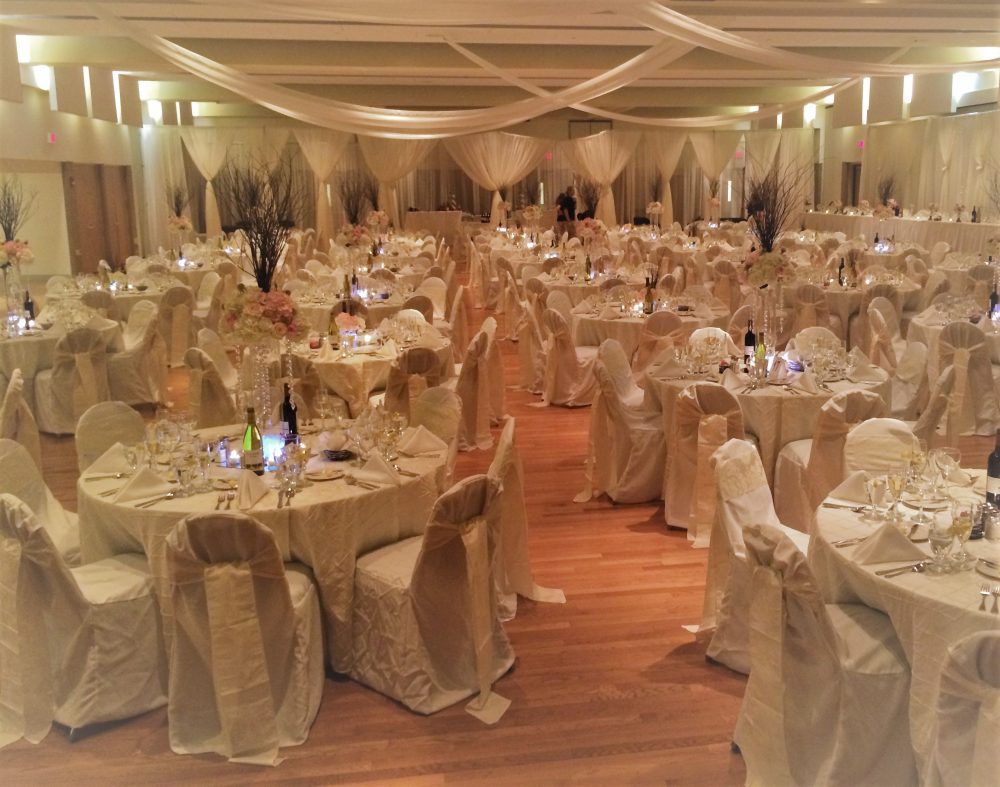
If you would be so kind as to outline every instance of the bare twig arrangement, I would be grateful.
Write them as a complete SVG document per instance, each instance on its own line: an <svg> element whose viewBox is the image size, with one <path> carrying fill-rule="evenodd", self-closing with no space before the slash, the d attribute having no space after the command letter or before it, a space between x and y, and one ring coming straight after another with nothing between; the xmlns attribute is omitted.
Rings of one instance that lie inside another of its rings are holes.
<svg viewBox="0 0 1000 787"><path fill-rule="evenodd" d="M533 173L526 178L523 187L524 198L527 205L534 205L539 204L540 189L537 175Z"/></svg>
<svg viewBox="0 0 1000 787"><path fill-rule="evenodd" d="M19 178L15 176L3 176L0 180L0 226L4 234L4 240L15 240L19 231L35 212L37 192L25 192Z"/></svg>
<svg viewBox="0 0 1000 787"><path fill-rule="evenodd" d="M355 225L361 223L362 212L368 199L367 194L370 177L368 173L358 168L352 168L342 171L337 178L337 188L344 210L347 215L348 222Z"/></svg>
<svg viewBox="0 0 1000 787"><path fill-rule="evenodd" d="M719 194L720 188L720 179L709 180L709 189L710 197L717 198Z"/></svg>
<svg viewBox="0 0 1000 787"><path fill-rule="evenodd" d="M165 190L168 206L173 216L180 217L190 202L190 198L185 187L178 185L168 185Z"/></svg>
<svg viewBox="0 0 1000 787"><path fill-rule="evenodd" d="M748 176L746 206L750 231L756 239L762 251L771 252L779 236L790 224L800 209L799 192L807 170L794 164L780 165L775 164L764 174Z"/></svg>
<svg viewBox="0 0 1000 787"><path fill-rule="evenodd" d="M650 202L656 202L660 200L663 190L664 179L662 174L658 169L650 181Z"/></svg>
<svg viewBox="0 0 1000 787"><path fill-rule="evenodd" d="M895 185L895 179L893 175L889 175L880 179L877 185L877 194L880 205L887 205L890 198L892 197Z"/></svg>
<svg viewBox="0 0 1000 787"><path fill-rule="evenodd" d="M304 176L294 171L290 157L283 157L272 171L265 162L254 159L228 163L216 178L217 192L225 202L245 238L245 253L249 256L252 274L261 290L268 293L285 243L298 219L307 209L308 185Z"/></svg>
<svg viewBox="0 0 1000 787"><path fill-rule="evenodd" d="M364 194L373 211L377 211L380 209L379 204L379 184L377 180L370 171L365 170L361 173L364 177Z"/></svg>
<svg viewBox="0 0 1000 787"><path fill-rule="evenodd" d="M600 197L600 187L597 182L589 179L580 180L578 191L581 199L586 207L586 212L593 214L596 210L597 205Z"/></svg>

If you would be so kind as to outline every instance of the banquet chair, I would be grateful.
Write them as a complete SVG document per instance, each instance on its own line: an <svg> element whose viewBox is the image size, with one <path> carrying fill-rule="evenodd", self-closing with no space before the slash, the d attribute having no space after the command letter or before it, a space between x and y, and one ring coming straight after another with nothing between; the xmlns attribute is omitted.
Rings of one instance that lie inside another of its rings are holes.
<svg viewBox="0 0 1000 787"><path fill-rule="evenodd" d="M750 568L750 645L751 669L733 739L745 759L748 784L787 785L866 785L884 787L917 783L909 730L908 710L910 675L906 658L887 615L861 604L825 604L803 553L778 528L757 524L744 529L745 555Z"/></svg>
<svg viewBox="0 0 1000 787"><path fill-rule="evenodd" d="M501 432L494 456L486 475L502 492L499 503L498 556L496 564L496 579L500 620L505 621L515 618L518 595L539 602L565 603L565 596L561 590L541 587L534 582L528 548L527 529L527 513L525 501L523 468L515 437L515 418L508 417Z"/></svg>
<svg viewBox="0 0 1000 787"><path fill-rule="evenodd" d="M598 388L590 415L587 464L587 489L574 500L584 502L596 494L605 493L614 503L637 503L660 499L662 493L666 446L662 425L662 413L644 406L644 393L634 382L628 360L620 344L615 339L606 339L599 348L594 370Z"/></svg>
<svg viewBox="0 0 1000 787"><path fill-rule="evenodd" d="M444 270L442 266L434 264L426 268L423 273L422 280L426 280L429 278L437 278L444 281Z"/></svg>
<svg viewBox="0 0 1000 787"><path fill-rule="evenodd" d="M838 315L830 315L826 294L822 288L812 284L801 284L797 289L795 295L794 318L792 324L792 333L796 334L808 327L818 326L827 328L837 335L842 336L844 328Z"/></svg>
<svg viewBox="0 0 1000 787"><path fill-rule="evenodd" d="M712 269L713 287L713 296L725 304L730 312L734 312L743 304L744 296L738 277L737 270L733 263L728 260L718 260Z"/></svg>
<svg viewBox="0 0 1000 787"><path fill-rule="evenodd" d="M974 633L962 639L951 648L942 669L932 736L933 746L927 771L923 775L923 783L935 787L987 785L995 781L1000 769L1000 749L994 745L1000 715L1000 630L994 629Z"/></svg>
<svg viewBox="0 0 1000 787"><path fill-rule="evenodd" d="M929 353L927 346L921 342L909 341L899 359L891 380L890 416L904 420L915 420L927 405L929 394L927 368Z"/></svg>
<svg viewBox="0 0 1000 787"><path fill-rule="evenodd" d="M465 709L487 723L495 723L510 703L492 691L493 684L511 668L515 657L499 617L496 600L501 490L484 475L475 475L458 482L436 500L423 536L410 538L368 553L357 560L354 583L352 678L422 714L431 714L479 693Z"/></svg>
<svg viewBox="0 0 1000 787"><path fill-rule="evenodd" d="M450 307L447 321L437 319L434 324L442 334L450 339L455 362L461 363L469 342L469 331L466 310L466 291L464 285L460 286Z"/></svg>
<svg viewBox="0 0 1000 787"><path fill-rule="evenodd" d="M396 280L396 274L387 268L379 268L369 273L368 277L377 282L383 282L394 283Z"/></svg>
<svg viewBox="0 0 1000 787"><path fill-rule="evenodd" d="M883 299L876 299L869 305L868 314L868 342L865 348L866 353L873 363L892 375L895 371L898 361L898 353L901 344L905 348L905 341L898 335L898 321L890 303ZM879 302L885 303L886 309L878 308ZM887 320L886 312L890 312Z"/></svg>
<svg viewBox="0 0 1000 787"><path fill-rule="evenodd" d="M57 341L52 368L39 371L34 378L34 392L38 424L41 431L56 434L73 434L79 417L91 405L110 399L106 342L99 331L89 328L78 328L67 333Z"/></svg>
<svg viewBox="0 0 1000 787"><path fill-rule="evenodd" d="M145 422L141 414L122 401L108 401L95 404L83 413L78 423L75 442L78 462L78 469L82 473L116 443L126 446L144 442L146 435Z"/></svg>
<svg viewBox="0 0 1000 787"><path fill-rule="evenodd" d="M228 390L235 391L238 384L238 371L227 353L220 337L213 329L205 327L199 330L197 336L197 347L205 352L212 360L224 385Z"/></svg>
<svg viewBox="0 0 1000 787"><path fill-rule="evenodd" d="M167 401L167 387L166 346L159 332L158 307L150 301L142 300L133 307L124 333L125 350L107 355L108 379L111 398L129 404L149 404Z"/></svg>
<svg viewBox="0 0 1000 787"><path fill-rule="evenodd" d="M567 294L560 290L547 291L545 302L545 308L554 310L564 317L567 322L572 321L572 302Z"/></svg>
<svg viewBox="0 0 1000 787"><path fill-rule="evenodd" d="M663 294L664 298L672 297L675 293L679 291L677 277L672 273L666 273L661 276L657 283L657 289Z"/></svg>
<svg viewBox="0 0 1000 787"><path fill-rule="evenodd" d="M597 351L597 347L575 347L570 335L567 318L554 308L548 307L543 314L543 325L547 338L546 363L541 405L554 405L570 407L589 406L596 390L596 381L593 371ZM549 302L561 293L549 293Z"/></svg>
<svg viewBox="0 0 1000 787"><path fill-rule="evenodd" d="M130 718L165 704L165 657L158 610L145 559L137 555L122 555L70 568L58 551L49 534L26 504L9 493L0 494L0 549L6 558L0 562L0 584L4 589L4 626L0 628L0 648L4 652L3 695L4 714L0 715L0 747L22 738L36 744L49 733L53 722L69 728L71 741L93 725Z"/></svg>
<svg viewBox="0 0 1000 787"><path fill-rule="evenodd" d="M632 373L638 378L655 358L667 348L684 346L687 342L690 330L679 315L670 311L656 311L643 322L638 343L631 364Z"/></svg>
<svg viewBox="0 0 1000 787"><path fill-rule="evenodd" d="M788 345L789 350L794 350L804 357L810 356L816 352L817 346L834 347L839 346L843 347L844 341L829 329L821 326L812 326L804 329L794 335Z"/></svg>
<svg viewBox="0 0 1000 787"><path fill-rule="evenodd" d="M960 410L951 407L956 380L956 368L951 364L940 371L928 399L928 403L912 427L915 436L930 445L943 426L943 436L945 445L957 448L960 431L958 427Z"/></svg>
<svg viewBox="0 0 1000 787"><path fill-rule="evenodd" d="M929 262L929 267L934 268L940 265L950 250L951 249L950 244L945 241L939 241L931 247L928 263Z"/></svg>
<svg viewBox="0 0 1000 787"><path fill-rule="evenodd" d="M458 449L464 451L469 451L477 449L487 450L492 444L492 436L490 432L490 393L489 370L487 352L490 338L481 329L470 343L457 377L445 381L444 386L458 395L462 404L462 416L458 433Z"/></svg>
<svg viewBox="0 0 1000 787"><path fill-rule="evenodd" d="M27 449L11 439L0 438L0 492L15 496L28 506L48 533L59 553L68 564L76 565L80 564L80 537L77 514L67 510L56 499L46 484L39 468L34 463Z"/></svg>
<svg viewBox="0 0 1000 787"><path fill-rule="evenodd" d="M980 328L967 322L951 322L943 328L938 339L938 369L954 364L956 377L955 386L949 405L951 411L957 419L957 430L963 434L992 435L1000 426L1000 409L986 336Z"/></svg>
<svg viewBox="0 0 1000 787"><path fill-rule="evenodd" d="M731 315L727 329L727 332L732 339L735 345L739 348L744 346L745 333L754 315L754 308L753 304L745 304L734 311Z"/></svg>
<svg viewBox="0 0 1000 787"><path fill-rule="evenodd" d="M897 419L878 417L858 423L848 432L844 445L844 477L857 470L864 470L877 473L885 473L907 464L911 455L920 448L918 441L909 425Z"/></svg>
<svg viewBox="0 0 1000 787"><path fill-rule="evenodd" d="M195 308L194 313L199 319L204 320L207 316L216 287L222 279L217 271L208 271L201 280L195 300Z"/></svg>
<svg viewBox="0 0 1000 787"><path fill-rule="evenodd" d="M540 328L533 308L528 304L523 304L521 311L521 319L518 325L519 388L532 393L541 393L544 379L545 361L545 350Z"/></svg>
<svg viewBox="0 0 1000 787"><path fill-rule="evenodd" d="M492 425L500 424L505 416L506 407L505 396L504 372L501 349L497 337L498 328L495 316L488 316L481 324L480 330L486 334L488 338L486 353L486 359L490 420Z"/></svg>
<svg viewBox="0 0 1000 787"><path fill-rule="evenodd" d="M920 296L919 309L921 311L930 307L937 297L950 292L950 282L945 273L941 270L932 270L929 275Z"/></svg>
<svg viewBox="0 0 1000 787"><path fill-rule="evenodd" d="M811 532L816 508L845 477L844 466L844 444L848 433L853 426L871 418L882 417L886 414L886 405L879 393L862 389L853 389L837 393L823 404L816 418L813 437L786 443L779 453L775 464L774 487L775 508L780 521L802 532Z"/></svg>
<svg viewBox="0 0 1000 787"><path fill-rule="evenodd" d="M441 278L435 277L425 278L416 289L417 293L426 295L432 301L435 319L444 319L446 316L446 299L447 285Z"/></svg>
<svg viewBox="0 0 1000 787"><path fill-rule="evenodd" d="M505 272L506 286L504 291L505 295L505 306L504 310L506 331L506 338L518 342L517 327L521 321L522 300L513 276L510 272Z"/></svg>
<svg viewBox="0 0 1000 787"><path fill-rule="evenodd" d="M120 321L120 315L114 297L110 291L101 289L102 290L92 290L85 292L81 295L81 302L86 306L96 311L104 317L116 321Z"/></svg>
<svg viewBox="0 0 1000 787"><path fill-rule="evenodd" d="M702 382L684 388L677 397L668 441L664 498L664 519L669 526L688 530L688 541L696 547L708 547L710 538L712 521L715 514L715 501L712 489L711 456L726 440L745 437L742 411L735 396L721 384Z"/></svg>
<svg viewBox="0 0 1000 787"><path fill-rule="evenodd" d="M352 298L347 300L338 299L333 305L330 310L331 317L335 318L339 314L344 312L346 308L354 316L365 320L367 326L369 315L369 311L367 306L364 302L357 298Z"/></svg>
<svg viewBox="0 0 1000 787"><path fill-rule="evenodd" d="M62 275L54 275L47 279L45 288L47 299L52 297L71 292L76 289L76 285L72 278Z"/></svg>
<svg viewBox="0 0 1000 787"><path fill-rule="evenodd" d="M411 400L424 390L439 385L440 365L437 354L433 349L422 347L413 347L403 351L395 358L390 367L384 397L385 408L390 412L402 413L409 419L411 408ZM418 379L422 385L416 385L414 378Z"/></svg>
<svg viewBox="0 0 1000 787"><path fill-rule="evenodd" d="M256 519L243 514L220 512L188 515L171 530L165 541L165 561L173 614L166 618L170 631L168 717L170 748L177 754L218 753L235 762L277 765L279 747L304 744L321 702L324 680L323 643L318 595L310 571L300 564L284 564L273 533Z"/></svg>
<svg viewBox="0 0 1000 787"><path fill-rule="evenodd" d="M807 535L784 525L779 521L758 450L751 441L732 439L725 442L711 457L716 505L708 556L701 622L695 633L700 641L708 640L705 657L744 675L750 672L749 633L749 599L750 573L743 541L743 528L752 523L765 524L781 529L803 553L807 553L809 540Z"/></svg>
<svg viewBox="0 0 1000 787"><path fill-rule="evenodd" d="M542 272L547 275L551 276L555 276L560 269L562 269L565 264L561 257L554 257L546 258L542 263Z"/></svg>
<svg viewBox="0 0 1000 787"><path fill-rule="evenodd" d="M24 381L21 369L14 369L7 384L2 402L0 402L0 438L12 440L24 447L38 469L42 468L41 450L39 432L33 413L24 396Z"/></svg>
<svg viewBox="0 0 1000 787"><path fill-rule="evenodd" d="M445 474L444 488L450 487L458 450L458 436L462 419L462 400L455 392L442 386L435 386L422 392L411 402L409 423L411 427L423 426L442 440L448 445Z"/></svg>
<svg viewBox="0 0 1000 787"><path fill-rule="evenodd" d="M688 337L687 343L689 345L709 339L715 339L721 344L721 352L725 355L731 357L742 357L744 351L733 340L731 336L723 329L713 326L708 326L695 329Z"/></svg>
<svg viewBox="0 0 1000 787"><path fill-rule="evenodd" d="M326 389L311 358L293 354L287 354L282 357L281 375L275 380L276 394L274 400L279 411L284 394L283 385L287 382L292 386L296 407L302 408L298 415L300 425L303 418L308 421L317 411L316 399ZM276 418L274 422L280 422L282 418Z"/></svg>
<svg viewBox="0 0 1000 787"><path fill-rule="evenodd" d="M236 423L240 420L237 414L235 401L232 395L227 389L211 357L205 351L193 346L184 354L184 362L189 372L189 408L199 429Z"/></svg>
<svg viewBox="0 0 1000 787"><path fill-rule="evenodd" d="M432 324L434 320L434 306L432 301L427 295L421 294L413 294L407 298L403 305L402 309L412 309L421 313L428 324Z"/></svg>
<svg viewBox="0 0 1000 787"><path fill-rule="evenodd" d="M167 362L170 367L181 366L185 351L194 344L194 298L190 288L182 285L169 287L163 294L159 304L160 333L167 345Z"/></svg>
<svg viewBox="0 0 1000 787"><path fill-rule="evenodd" d="M228 299L233 293L243 277L239 268L232 260L225 259L217 263L216 270L225 283L224 297Z"/></svg>
<svg viewBox="0 0 1000 787"><path fill-rule="evenodd" d="M868 316L870 303L876 298L886 298L892 305L897 316L902 312L902 297L895 284L880 282L863 288L859 311L851 316L848 327L849 346L867 347L870 341Z"/></svg>

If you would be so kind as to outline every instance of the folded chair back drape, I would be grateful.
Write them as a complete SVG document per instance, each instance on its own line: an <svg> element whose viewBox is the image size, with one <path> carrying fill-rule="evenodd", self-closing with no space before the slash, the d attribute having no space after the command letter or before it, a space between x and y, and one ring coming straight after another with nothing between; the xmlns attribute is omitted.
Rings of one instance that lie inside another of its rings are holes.
<svg viewBox="0 0 1000 787"><path fill-rule="evenodd" d="M421 313L428 324L432 324L434 317L434 305L430 298L426 295L418 293L410 296L404 303L403 308L416 310Z"/></svg>
<svg viewBox="0 0 1000 787"><path fill-rule="evenodd" d="M497 322L493 316L488 316L481 325L481 331L487 335L486 361L490 419L492 424L499 424L503 418L506 411L504 376L502 356L497 333Z"/></svg>
<svg viewBox="0 0 1000 787"><path fill-rule="evenodd" d="M98 331L90 328L80 328L66 334L56 342L52 373L52 395L59 412L69 415L76 421L91 405L110 399L110 388L108 378L106 342Z"/></svg>
<svg viewBox="0 0 1000 787"><path fill-rule="evenodd" d="M684 327L684 320L674 312L664 311L658 311L645 320L640 331L640 338L634 355L632 359L632 371L636 374L643 372L656 357L664 350L670 347L681 347L685 345L690 331Z"/></svg>
<svg viewBox="0 0 1000 787"><path fill-rule="evenodd" d="M714 265L712 274L714 281L714 297L726 305L730 312L735 312L743 303L743 296L736 267L729 260L719 260Z"/></svg>
<svg viewBox="0 0 1000 787"><path fill-rule="evenodd" d="M684 389L677 397L667 457L668 468L665 495L665 519L669 525L688 529L688 539L698 546L706 546L710 538L711 525L715 514L715 499L710 461L712 454L728 439L744 437L743 415L736 397L722 385L713 383L697 383Z"/></svg>
<svg viewBox="0 0 1000 787"><path fill-rule="evenodd" d="M165 291L159 303L160 331L167 345L169 366L173 367L181 365L185 351L194 344L194 338L192 318L195 306L193 294L189 288L182 286L173 286Z"/></svg>
<svg viewBox="0 0 1000 787"><path fill-rule="evenodd" d="M807 328L817 326L828 328L830 324L830 316L826 293L818 286L811 284L801 284L797 289L795 299L795 313L792 328L793 335Z"/></svg>
<svg viewBox="0 0 1000 787"><path fill-rule="evenodd" d="M486 333L480 331L470 343L456 383L456 392L462 401L462 416L458 439L459 450L488 449L492 444L490 425L489 375L487 354L489 339Z"/></svg>
<svg viewBox="0 0 1000 787"><path fill-rule="evenodd" d="M440 363L436 352L428 348L420 347L412 347L399 355L390 367L386 388L385 405L388 411L402 413L409 418L411 398L419 395L420 391L440 384ZM422 387L417 386L414 377L422 380Z"/></svg>
<svg viewBox="0 0 1000 787"><path fill-rule="evenodd" d="M190 347L184 355L184 362L189 371L189 408L194 415L198 429L234 423L238 421L233 398L226 389L211 357L200 348Z"/></svg>
<svg viewBox="0 0 1000 787"><path fill-rule="evenodd" d="M521 311L521 319L518 325L518 347L520 388L533 393L539 393L542 389L545 370L545 354L541 332L533 306L527 303Z"/></svg>
<svg viewBox="0 0 1000 787"><path fill-rule="evenodd" d="M40 439L35 417L24 396L24 379L20 369L13 369L0 409L0 437L15 441L24 447L38 468L42 467Z"/></svg>
<svg viewBox="0 0 1000 787"><path fill-rule="evenodd" d="M938 366L942 369L950 365L955 366L955 385L949 401L949 419L954 421L959 432L984 435L991 434L1000 426L1000 408L993 383L990 353L982 330L968 322L954 322L945 326L940 335L938 345Z"/></svg>
<svg viewBox="0 0 1000 787"><path fill-rule="evenodd" d="M457 289L449 311L450 338L455 362L460 364L463 360L469 341L469 330L467 312L467 291L465 285L460 285Z"/></svg>

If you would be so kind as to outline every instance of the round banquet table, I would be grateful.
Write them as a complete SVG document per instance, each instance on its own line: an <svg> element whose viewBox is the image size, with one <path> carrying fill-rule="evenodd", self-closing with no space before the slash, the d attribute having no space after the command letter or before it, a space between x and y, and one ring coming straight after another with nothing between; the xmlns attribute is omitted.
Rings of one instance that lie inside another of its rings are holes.
<svg viewBox="0 0 1000 787"><path fill-rule="evenodd" d="M769 485L773 484L773 476L777 456L783 446L792 441L811 438L819 411L823 404L836 393L857 388L876 392L888 403L891 394L890 377L882 370L878 370L881 382L857 383L846 380L830 382L827 391L821 390L814 394L801 391L792 392L786 385L767 385L760 389L745 392L739 389L733 392L740 405L743 414L745 431L755 435ZM645 402L662 413L664 433L669 435L673 429L674 407L676 398L684 388L697 382L718 381L718 377L665 377L662 370L663 360L650 365L639 384L645 391Z"/></svg>
<svg viewBox="0 0 1000 787"><path fill-rule="evenodd" d="M599 277L591 281L575 280L570 280L564 276L552 277L546 274L542 274L537 277L549 293L557 291L564 292L569 298L573 306L578 306L584 299L601 292L600 285L607 277ZM626 280L625 285L640 295L644 292L644 283L640 280Z"/></svg>
<svg viewBox="0 0 1000 787"><path fill-rule="evenodd" d="M417 477L403 477L400 486L388 484L373 490L349 484L343 479L315 482L299 491L290 506L277 509L277 493L271 490L246 512L272 531L285 561L294 560L311 566L320 596L324 617L330 663L334 670L345 673L350 669L355 558L374 549L422 533L445 478L446 457L442 454L416 458L402 457L394 461ZM99 494L122 485L122 480L106 479L87 480L85 472L77 484L82 558L85 563L124 553L142 553L147 557L163 615L170 617L169 590L165 560L165 539L177 522L188 514L215 511L218 492L214 490L186 497L160 501L147 508L137 508L134 502L118 503ZM236 425L201 432L198 439L217 439L223 435L240 436L243 427ZM233 481L240 471L213 466L209 474L213 479ZM270 483L271 475L265 473L264 481Z"/></svg>
<svg viewBox="0 0 1000 787"><path fill-rule="evenodd" d="M854 315L859 313L863 296L863 289L856 287L841 287L837 283L823 288L830 313L839 316L846 334L849 330L850 318ZM912 310L917 307L922 293L922 286L909 279L905 279L897 287L904 310ZM784 292L783 301L786 308L794 308L796 304L796 291L799 284L792 282L783 287Z"/></svg>
<svg viewBox="0 0 1000 787"><path fill-rule="evenodd" d="M954 321L941 315L934 307L930 307L911 319L907 332L907 338L908 342L919 341L926 345L928 350L927 374L932 386L939 376L939 339L944 327ZM1000 332L995 331L991 322L987 321L984 335L993 363L1000 363Z"/></svg>
<svg viewBox="0 0 1000 787"><path fill-rule="evenodd" d="M330 314L331 310L340 300L308 297L296 297L296 307L299 315L303 317L309 326L310 330L325 336L329 330ZM393 316L401 310L404 302L401 297L395 295L385 300L377 300L367 304L368 314L366 321L366 327L375 328L385 319Z"/></svg>
<svg viewBox="0 0 1000 787"><path fill-rule="evenodd" d="M320 352L298 344L293 347L293 353L313 362L322 384L346 402L352 417L357 416L368 404L370 394L386 385L390 368L398 353L387 345L375 351L356 351L348 356L340 356L333 360L321 360ZM439 372L442 382L454 374L452 345L448 339L441 339L425 345L437 352L440 364Z"/></svg>
<svg viewBox="0 0 1000 787"><path fill-rule="evenodd" d="M605 339L615 339L620 343L627 357L632 358L639 344L642 328L647 318L643 316L602 317L600 313L572 314L572 329L575 346L600 346ZM701 327L712 326L726 329L728 325L729 313L726 308L711 308L711 316L701 316L689 311L678 314L685 328L692 331Z"/></svg>
<svg viewBox="0 0 1000 787"><path fill-rule="evenodd" d="M911 572L892 578L878 577L874 571L906 563L860 564L851 559L857 547L834 548L831 542L870 534L876 528L849 510L820 507L817 514L816 528L810 542L808 559L826 603L862 603L886 613L891 620L911 668L910 701L910 735L921 772L926 773L937 704L939 674L949 649L964 637L979 631L1000 628L1000 616L977 610L981 598L977 592L984 577L974 570L940 576ZM967 549L974 556L1000 561L1000 544L983 540L968 542ZM966 488L953 488L953 493L980 498L979 492ZM919 546L930 556L929 546L925 543ZM900 511L911 513L904 505Z"/></svg>

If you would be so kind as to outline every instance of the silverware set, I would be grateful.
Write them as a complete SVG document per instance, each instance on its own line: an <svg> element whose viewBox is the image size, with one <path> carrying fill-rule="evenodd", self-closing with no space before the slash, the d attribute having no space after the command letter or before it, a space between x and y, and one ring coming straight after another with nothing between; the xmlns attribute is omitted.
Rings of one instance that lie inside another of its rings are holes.
<svg viewBox="0 0 1000 787"><path fill-rule="evenodd" d="M981 601L978 610L985 613L987 600L991 595L993 599L991 611L992 614L998 614L998 603L1000 603L1000 584L994 583L982 583L979 592L981 596Z"/></svg>
<svg viewBox="0 0 1000 787"><path fill-rule="evenodd" d="M287 489L283 488L278 488L278 499L277 508L280 509L284 507L291 507L292 504L292 500L296 494L296 490L291 487Z"/></svg>
<svg viewBox="0 0 1000 787"><path fill-rule="evenodd" d="M890 578L913 572L914 573L923 573L931 560L925 560L916 563L894 568L879 570L875 572L876 575Z"/></svg>

